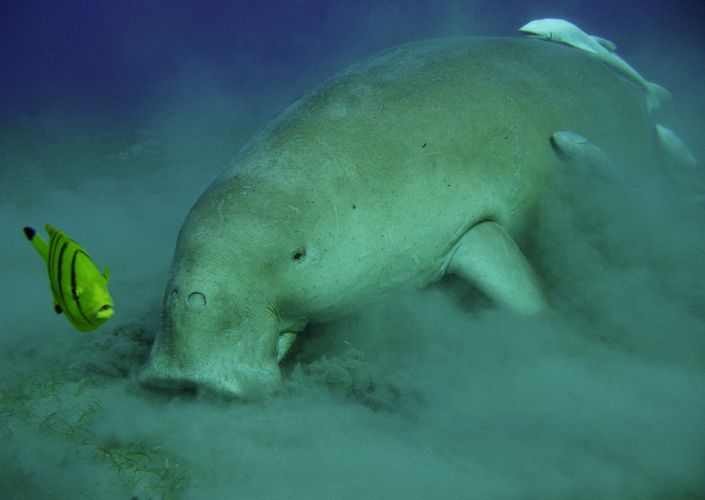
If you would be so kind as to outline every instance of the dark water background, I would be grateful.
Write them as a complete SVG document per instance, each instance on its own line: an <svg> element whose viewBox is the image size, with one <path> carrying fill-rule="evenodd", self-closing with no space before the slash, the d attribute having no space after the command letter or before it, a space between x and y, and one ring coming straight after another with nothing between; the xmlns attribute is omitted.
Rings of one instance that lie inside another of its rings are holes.
<svg viewBox="0 0 705 500"><path fill-rule="evenodd" d="M290 102L348 64L393 45L430 37L469 35L516 36L517 27L534 18L561 17L617 43L619 53L649 80L667 87L675 97L655 118L676 131L699 159L705 158L705 51L703 1L582 1L344 1L199 2L11 1L0 6L0 484L5 498L705 498L705 207L696 198L699 179L683 182L646 178L597 183L588 178L560 188L548 199L539 231L546 235L541 262L553 280L555 313L539 318L524 319L484 305L472 308L442 287L388 298L340 324L316 330L290 365L284 393L267 401L245 404L158 396L142 391L133 380L154 333L176 233L190 205L247 139ZM98 332L82 336L52 312L44 268L21 234L21 226L49 223L65 230L114 272L110 288L119 313ZM593 225L576 224L588 213Z"/></svg>

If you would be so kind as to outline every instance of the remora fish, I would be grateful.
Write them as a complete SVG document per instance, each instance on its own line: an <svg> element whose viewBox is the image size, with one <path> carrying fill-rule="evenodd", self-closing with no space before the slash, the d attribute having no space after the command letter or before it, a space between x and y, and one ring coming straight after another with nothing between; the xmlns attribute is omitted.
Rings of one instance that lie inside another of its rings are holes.
<svg viewBox="0 0 705 500"><path fill-rule="evenodd" d="M589 35L574 24L562 19L547 18L531 21L518 30L530 38L536 38L572 46L591 53L621 75L643 88L646 94L648 112L659 108L663 102L667 102L672 98L669 91L659 85L646 80L631 66L614 52L616 46L611 42L602 38Z"/></svg>

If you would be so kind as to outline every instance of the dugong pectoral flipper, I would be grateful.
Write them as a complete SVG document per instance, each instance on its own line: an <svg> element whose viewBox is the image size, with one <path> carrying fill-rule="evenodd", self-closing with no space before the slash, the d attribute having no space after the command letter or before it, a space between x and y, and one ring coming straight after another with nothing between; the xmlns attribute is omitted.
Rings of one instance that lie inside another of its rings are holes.
<svg viewBox="0 0 705 500"><path fill-rule="evenodd" d="M277 347L277 363L281 362L288 352L293 345L297 338L297 334L293 332L284 332L279 335Z"/></svg>
<svg viewBox="0 0 705 500"><path fill-rule="evenodd" d="M497 222L487 221L474 226L458 242L447 266L447 272L459 276L475 285L497 303L512 310L523 313L534 313L542 311L548 306L537 277L526 259L513 240Z"/></svg>

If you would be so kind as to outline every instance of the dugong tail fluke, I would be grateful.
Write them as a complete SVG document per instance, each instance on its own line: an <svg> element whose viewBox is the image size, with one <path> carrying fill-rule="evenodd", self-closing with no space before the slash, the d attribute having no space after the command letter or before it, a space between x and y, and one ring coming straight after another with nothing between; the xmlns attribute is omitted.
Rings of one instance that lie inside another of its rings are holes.
<svg viewBox="0 0 705 500"><path fill-rule="evenodd" d="M651 112L660 108L661 105L671 100L672 94L665 88L653 82L644 81L644 89L646 93L647 109Z"/></svg>

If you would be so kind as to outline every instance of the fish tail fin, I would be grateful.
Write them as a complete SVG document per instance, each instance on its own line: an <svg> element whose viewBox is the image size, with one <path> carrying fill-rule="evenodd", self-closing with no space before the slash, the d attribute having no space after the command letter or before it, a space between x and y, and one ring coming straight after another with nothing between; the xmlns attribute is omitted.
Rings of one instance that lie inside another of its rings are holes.
<svg viewBox="0 0 705 500"><path fill-rule="evenodd" d="M24 235L31 243L36 250L42 257L43 259L47 260L49 247L46 241L32 228L27 226L23 228Z"/></svg>
<svg viewBox="0 0 705 500"><path fill-rule="evenodd" d="M651 112L658 109L662 104L671 100L672 96L668 90L657 84L648 82L646 86L646 91L647 107L650 113Z"/></svg>

